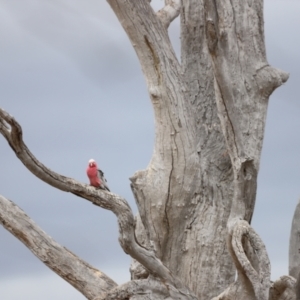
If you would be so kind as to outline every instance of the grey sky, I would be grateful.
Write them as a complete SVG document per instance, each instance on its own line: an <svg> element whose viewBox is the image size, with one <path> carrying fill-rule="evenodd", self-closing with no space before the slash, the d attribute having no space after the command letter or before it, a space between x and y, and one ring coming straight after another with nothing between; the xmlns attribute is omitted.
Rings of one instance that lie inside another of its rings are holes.
<svg viewBox="0 0 300 300"><path fill-rule="evenodd" d="M128 39L106 1L60 0L45 1L27 0L1 0L0 5L0 82L1 90L0 105L17 119L23 127L25 142L38 159L55 171L83 182L87 182L85 171L88 159L95 158L105 173L111 190L125 197L136 212L136 207L130 190L128 178L136 171L145 168L150 160L154 138L152 110L138 61ZM300 106L299 95L300 73L299 0L265 0L265 31L269 63L290 73L290 80L272 95L270 100L253 225L266 243L272 266L272 279L288 273L288 242L292 215L300 194L300 140L297 135L300 127ZM60 243L119 282L125 282L129 277L128 269L130 258L124 254L119 245L116 218L111 212L103 210L75 196L53 189L33 176L16 157L4 139L0 136L0 194L14 201L44 230ZM0 297L5 300L28 299L66 299L81 300L85 298L36 259L26 247L0 227ZM173 24L170 30L178 49L176 30L179 25ZM163 0L155 0L154 4L156 8L163 4Z"/></svg>

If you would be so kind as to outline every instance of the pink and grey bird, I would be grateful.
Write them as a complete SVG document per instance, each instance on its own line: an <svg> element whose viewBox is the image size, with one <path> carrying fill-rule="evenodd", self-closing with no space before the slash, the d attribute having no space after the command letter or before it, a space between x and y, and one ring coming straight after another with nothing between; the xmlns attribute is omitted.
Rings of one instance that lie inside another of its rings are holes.
<svg viewBox="0 0 300 300"><path fill-rule="evenodd" d="M110 191L106 183L107 181L104 176L104 174L100 169L99 170L96 162L94 159L90 159L89 162L88 167L86 171L90 181L90 185L95 187L109 191Z"/></svg>

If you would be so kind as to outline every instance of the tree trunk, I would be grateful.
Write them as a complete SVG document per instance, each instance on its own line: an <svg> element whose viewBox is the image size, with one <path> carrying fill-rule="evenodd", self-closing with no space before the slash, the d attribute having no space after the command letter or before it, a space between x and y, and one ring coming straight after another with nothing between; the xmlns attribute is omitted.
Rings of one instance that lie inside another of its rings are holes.
<svg viewBox="0 0 300 300"><path fill-rule="evenodd" d="M155 112L156 135L155 148L150 164L146 170L137 172L132 179L132 185L143 224L151 247L166 266L179 277L202 299L209 299L217 295L234 280L234 269L226 245L227 232L226 227L229 220L239 219L251 221L255 201L257 176L261 151L268 98L272 91L287 79L287 75L270 67L266 60L263 31L262 1L202 1L191 0L182 2L181 12L181 64L177 61L169 41L166 31L146 2L140 1L109 1L132 42L139 58L148 84L148 88Z"/></svg>
<svg viewBox="0 0 300 300"><path fill-rule="evenodd" d="M264 131L268 99L273 90L288 79L287 74L269 66L266 58L263 25L263 0L166 0L164 8L156 14L146 0L108 0L130 39L140 61L154 110L156 139L152 158L147 169L135 173L131 178L133 191L139 211L135 226L130 209L125 200L111 193L93 191L72 180L62 177L39 164L23 144L19 126L14 120L3 112L0 121L0 129L18 156L30 170L43 180L62 190L71 192L115 213L118 218L120 231L120 243L124 250L135 259L131 268L133 282L105 291L105 295L99 295L96 299L224 299L268 300L271 287L270 299L281 299L286 282L291 288L295 282L290 276L271 285L269 260L263 243L250 225L255 203L257 178ZM181 63L176 57L168 35L168 24L180 14L181 23ZM237 269L237 280L233 280Z"/></svg>

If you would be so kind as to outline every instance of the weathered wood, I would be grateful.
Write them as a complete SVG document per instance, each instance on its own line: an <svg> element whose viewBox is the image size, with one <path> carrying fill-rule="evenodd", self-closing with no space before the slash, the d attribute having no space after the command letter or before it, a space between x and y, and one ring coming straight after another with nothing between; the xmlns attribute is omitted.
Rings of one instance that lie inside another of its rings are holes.
<svg viewBox="0 0 300 300"><path fill-rule="evenodd" d="M148 249L150 249L149 239L145 230L144 226L142 222L139 213L135 218L135 233L136 237L140 244L142 246ZM133 259L130 266L131 279L134 280L147 278L149 276L149 272L146 270L144 266L134 259Z"/></svg>
<svg viewBox="0 0 300 300"><path fill-rule="evenodd" d="M252 227L245 221L237 221L232 228L232 232L228 238L228 244L232 258L235 264L237 271L237 280L227 289L217 297L213 298L213 300L236 300L240 299L251 300L269 300L270 276L270 265L267 253L264 244Z"/></svg>
<svg viewBox="0 0 300 300"><path fill-rule="evenodd" d="M290 237L289 252L289 275L295 277L293 278L298 278L300 274L300 199L295 209L295 210L292 222Z"/></svg>
<svg viewBox="0 0 300 300"><path fill-rule="evenodd" d="M226 247L227 225L230 235L237 221L246 220L250 222L255 204L256 186L268 99L272 91L287 79L287 73L269 67L266 59L263 30L263 9L261 0L245 1L200 1L196 0L182 1L181 14L181 65L176 59L163 22L157 18L147 1L137 1L108 0L129 37L138 56L145 76L155 113L156 135L155 146L152 158L146 170L137 172L131 179L132 185L142 221L151 247L159 258L201 298L210 298L223 291L234 278L234 269Z"/></svg>
<svg viewBox="0 0 300 300"><path fill-rule="evenodd" d="M35 158L23 141L22 134L22 128L15 119L2 109L0 107L0 131L6 139L17 156L26 167L36 176L47 183L63 191L70 192L87 200L98 206L112 211L118 217L119 231L119 242L125 253L129 254L146 268L150 273L159 278L168 286L174 299L180 299L176 295L186 295L186 299L194 299L193 294L185 286L178 277L174 276L166 266L164 266L160 259L156 257L153 251L150 251L140 245L135 238L134 227L135 224L133 215L130 207L126 200L117 195L110 192L95 188L86 184L82 184L73 179L61 175L50 170ZM33 246L29 243L28 247Z"/></svg>
<svg viewBox="0 0 300 300"><path fill-rule="evenodd" d="M144 1L108 1L112 7L130 38L140 60L146 79L155 114L156 136L154 153L147 170L137 172L131 179L141 218L147 231L151 247L158 257L178 276L182 277L187 285L192 286L196 281L186 277L186 270L182 267L197 269L198 262L193 265L182 263L190 247L185 243L195 212L195 208L199 203L200 199L199 182L199 158L197 152L197 143L195 139L195 120L193 116L192 109L187 101L187 92L181 72L181 67L175 55L164 26L157 18L151 7ZM196 275L202 277L201 272Z"/></svg>
<svg viewBox="0 0 300 300"><path fill-rule="evenodd" d="M170 24L180 13L181 5L181 1L179 0L165 0L165 4L166 4L162 9L157 12L157 16L164 25L167 29L168 28Z"/></svg>
<svg viewBox="0 0 300 300"><path fill-rule="evenodd" d="M140 61L154 110L156 136L153 155L147 169L135 173L131 178L131 186L138 206L140 218L135 222L130 208L126 200L112 193L101 191L62 176L48 169L33 156L23 142L21 126L4 111L0 109L0 130L18 157L31 172L52 186L84 198L101 207L113 211L117 217L120 231L119 240L123 250L135 259L131 267L132 279L139 279L118 287L98 299L196 299L192 292L200 299L231 300L277 300L295 296L293 277L282 278L270 286L270 269L268 257L263 243L250 225L255 203L257 179L269 96L274 90L288 79L288 74L269 66L265 53L263 19L263 0L240 0L165 0L165 6L156 14L150 6L151 1L139 0L107 0L128 35ZM181 62L178 61L168 35L167 26L180 14L181 21ZM292 246L291 272L300 273L295 252L296 247ZM238 273L236 282L234 266Z"/></svg>
<svg viewBox="0 0 300 300"><path fill-rule="evenodd" d="M187 226L185 245L188 251L181 260L179 254L176 259L180 261L180 269L191 285L193 290L197 290L200 299L209 299L221 293L234 279L234 266L227 250L226 241L227 234L226 225L229 217L233 195L233 188L232 184L233 176L232 166L226 145L217 111L214 86L214 71L206 36L207 29L206 18L206 8L203 1L183 1L183 8L181 14L181 61L188 92L188 102L193 109L196 129L197 152L200 164L199 171L200 178L198 182L198 198L187 223L192 224ZM215 2L211 0L208 4ZM213 286L210 282L214 282Z"/></svg>
<svg viewBox="0 0 300 300"><path fill-rule="evenodd" d="M105 274L91 266L64 247L63 247L56 242L35 224L19 207L9 200L0 195L0 223L11 233L23 243L24 243L26 247L46 265L52 270L68 282L80 292L88 299L93 299L97 296L104 296L110 290L117 286L117 284Z"/></svg>
<svg viewBox="0 0 300 300"><path fill-rule="evenodd" d="M262 1L258 0L248 1L228 0L226 1L216 1L209 7L206 17L206 21L212 29L208 33L207 37L211 44L216 43L216 47L210 50L214 68L216 99L217 107L223 133L233 168L234 178L234 196L230 219L237 217L250 221L254 209L256 190L256 184L264 131L268 98L275 88L284 83L288 78L288 73L270 67L267 62L265 50L263 30L263 12Z"/></svg>
<svg viewBox="0 0 300 300"><path fill-rule="evenodd" d="M128 299L135 300L133 299L140 300L146 299L148 300L152 299L159 300L172 299L169 290L163 285L158 281L152 278L149 278L145 280L133 280L117 287L113 290L109 291L105 297L98 297L93 300L124 300Z"/></svg>
<svg viewBox="0 0 300 300"><path fill-rule="evenodd" d="M270 289L270 293L269 300L297 300L295 291L296 285L296 279L290 276L281 276L277 281L273 282Z"/></svg>

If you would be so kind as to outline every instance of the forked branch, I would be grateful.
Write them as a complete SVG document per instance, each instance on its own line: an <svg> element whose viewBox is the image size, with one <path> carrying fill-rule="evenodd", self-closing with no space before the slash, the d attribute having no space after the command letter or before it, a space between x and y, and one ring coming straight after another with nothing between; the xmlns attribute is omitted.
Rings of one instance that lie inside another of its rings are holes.
<svg viewBox="0 0 300 300"><path fill-rule="evenodd" d="M153 275L159 278L172 292L174 299L180 299L175 295L186 295L185 299L195 299L190 294L189 290L183 285L179 279L174 277L171 273L154 254L153 252L149 251L138 244L135 238L134 229L134 218L130 207L125 199L115 194L101 190L96 189L86 184L83 184L71 178L66 177L52 171L37 160L29 150L23 141L22 132L21 127L15 119L2 109L0 107L0 131L6 139L17 156L30 171L39 178L50 185L66 192L70 192L87 200L98 206L112 211L118 217L119 231L119 242L125 252L138 261Z"/></svg>
<svg viewBox="0 0 300 300"><path fill-rule="evenodd" d="M24 244L45 264L56 273L68 282L79 291L88 299L92 299L98 296L104 296L110 290L117 286L117 284L105 274L91 266L64 247L61 246L36 225L17 205L0 195L0 222L4 227Z"/></svg>

